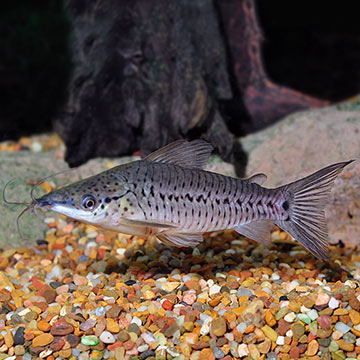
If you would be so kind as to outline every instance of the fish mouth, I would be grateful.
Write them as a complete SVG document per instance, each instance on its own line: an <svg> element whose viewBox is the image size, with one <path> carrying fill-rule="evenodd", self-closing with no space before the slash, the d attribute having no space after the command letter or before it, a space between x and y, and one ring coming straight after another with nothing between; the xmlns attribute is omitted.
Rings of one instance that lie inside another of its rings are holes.
<svg viewBox="0 0 360 360"><path fill-rule="evenodd" d="M41 199L36 199L36 202L33 202L34 207L39 208L47 208L51 209L57 206L74 206L74 205L73 201L69 200L57 200L45 199L39 198Z"/></svg>

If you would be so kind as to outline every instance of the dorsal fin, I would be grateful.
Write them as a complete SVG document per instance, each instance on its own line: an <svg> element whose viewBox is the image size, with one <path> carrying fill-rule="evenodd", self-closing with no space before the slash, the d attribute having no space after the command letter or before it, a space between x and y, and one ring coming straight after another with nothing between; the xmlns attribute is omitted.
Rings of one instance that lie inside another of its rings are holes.
<svg viewBox="0 0 360 360"><path fill-rule="evenodd" d="M266 175L262 173L257 173L259 174L255 174L246 179L247 180L252 183L257 183L255 184L261 185L267 180L267 176Z"/></svg>
<svg viewBox="0 0 360 360"><path fill-rule="evenodd" d="M184 167L191 168L203 168L206 164L208 160L213 149L211 144L205 141L200 139L189 142L183 139L184 140L179 140L169 144L154 152L145 157L143 160L148 161L167 163Z"/></svg>

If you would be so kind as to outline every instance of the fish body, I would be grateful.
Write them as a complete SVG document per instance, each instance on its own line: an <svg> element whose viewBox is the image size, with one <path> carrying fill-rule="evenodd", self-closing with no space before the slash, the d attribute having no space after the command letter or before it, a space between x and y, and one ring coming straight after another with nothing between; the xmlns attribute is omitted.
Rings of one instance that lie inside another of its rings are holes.
<svg viewBox="0 0 360 360"><path fill-rule="evenodd" d="M243 235L262 243L270 243L270 231L274 223L289 233L318 258L328 259L327 231L324 210L328 194L336 177L349 162L345 162L331 165L301 180L273 189L262 187L261 183L267 178L264 174L258 174L248 179L239 179L203 170L213 147L201 139L190 142L179 140L151 154L144 159L119 166L49 193L36 200L34 207L47 208L79 220L108 229L134 235L155 235L165 243L177 246L195 246L203 240L201 233L227 229L233 229Z"/></svg>

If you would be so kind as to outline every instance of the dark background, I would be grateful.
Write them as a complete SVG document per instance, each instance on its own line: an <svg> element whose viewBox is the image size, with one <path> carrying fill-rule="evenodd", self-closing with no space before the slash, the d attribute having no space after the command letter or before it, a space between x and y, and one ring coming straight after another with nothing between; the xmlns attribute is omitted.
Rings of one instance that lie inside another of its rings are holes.
<svg viewBox="0 0 360 360"><path fill-rule="evenodd" d="M72 72L71 56L69 46L70 24L62 2L58 0L19 0L15 2L5 1L0 2L0 141L51 130L53 121L61 112L66 99L68 82ZM358 94L360 89L360 26L358 26L358 13L350 6L338 3L332 7L328 3L322 2L315 7L311 2L274 2L260 0L256 1L259 22L263 35L263 43L262 52L265 68L271 80L317 98L336 102ZM243 135L239 129L235 135ZM231 112L228 121L231 122Z"/></svg>

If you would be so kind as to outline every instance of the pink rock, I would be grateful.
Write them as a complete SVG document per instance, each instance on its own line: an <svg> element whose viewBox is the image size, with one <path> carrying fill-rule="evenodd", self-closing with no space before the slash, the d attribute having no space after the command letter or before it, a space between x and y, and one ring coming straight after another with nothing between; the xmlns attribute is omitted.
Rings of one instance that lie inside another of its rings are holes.
<svg viewBox="0 0 360 360"><path fill-rule="evenodd" d="M88 279L86 277L76 274L74 274L73 279L73 280L75 284L75 285L79 286L83 286L88 284Z"/></svg>
<svg viewBox="0 0 360 360"><path fill-rule="evenodd" d="M317 322L323 330L324 329L330 329L332 322L331 318L332 317L323 315L317 318Z"/></svg>
<svg viewBox="0 0 360 360"><path fill-rule="evenodd" d="M192 305L196 300L196 294L191 292L192 293L186 293L183 297L183 301L189 305Z"/></svg>
<svg viewBox="0 0 360 360"><path fill-rule="evenodd" d="M317 298L315 302L316 307L317 306L321 306L326 305L329 303L330 297L328 294L324 293L320 293Z"/></svg>

